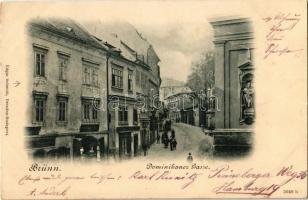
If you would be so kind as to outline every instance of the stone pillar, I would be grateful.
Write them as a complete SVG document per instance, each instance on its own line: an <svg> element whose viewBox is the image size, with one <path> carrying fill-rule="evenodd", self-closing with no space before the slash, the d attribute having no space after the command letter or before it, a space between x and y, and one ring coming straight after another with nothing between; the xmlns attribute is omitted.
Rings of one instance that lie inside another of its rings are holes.
<svg viewBox="0 0 308 200"><path fill-rule="evenodd" d="M217 104L218 110L216 110L215 117L215 128L225 128L225 104L224 106L225 101L225 97L224 93L225 87L224 88L225 80L225 41L216 41L214 42L215 46L215 84L214 94L217 98Z"/></svg>

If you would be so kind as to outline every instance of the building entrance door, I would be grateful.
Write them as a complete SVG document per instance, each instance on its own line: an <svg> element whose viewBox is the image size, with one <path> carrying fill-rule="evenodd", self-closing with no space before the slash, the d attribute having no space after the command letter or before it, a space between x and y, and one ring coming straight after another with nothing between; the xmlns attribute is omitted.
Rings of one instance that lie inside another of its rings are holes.
<svg viewBox="0 0 308 200"><path fill-rule="evenodd" d="M127 157L131 156L131 133L120 133L119 136L119 155L120 157L127 156Z"/></svg>

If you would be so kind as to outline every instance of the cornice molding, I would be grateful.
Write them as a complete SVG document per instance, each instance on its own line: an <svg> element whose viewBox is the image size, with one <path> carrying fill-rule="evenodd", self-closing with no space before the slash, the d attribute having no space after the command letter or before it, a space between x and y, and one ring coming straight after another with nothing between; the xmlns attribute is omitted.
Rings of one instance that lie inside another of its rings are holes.
<svg viewBox="0 0 308 200"><path fill-rule="evenodd" d="M96 61L95 61L82 57L81 61L82 59L82 62L84 62L96 65L100 65L100 63Z"/></svg>
<svg viewBox="0 0 308 200"><path fill-rule="evenodd" d="M221 26L234 24L245 23L251 23L251 20L248 18L236 18L230 17L226 17L224 18L213 18L209 20L211 25L214 26Z"/></svg>

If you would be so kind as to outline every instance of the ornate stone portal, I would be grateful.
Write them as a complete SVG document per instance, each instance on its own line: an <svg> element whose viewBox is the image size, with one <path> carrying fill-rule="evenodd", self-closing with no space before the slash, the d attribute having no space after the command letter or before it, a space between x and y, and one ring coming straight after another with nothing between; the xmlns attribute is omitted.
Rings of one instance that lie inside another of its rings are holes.
<svg viewBox="0 0 308 200"><path fill-rule="evenodd" d="M219 103L220 110L215 110L215 129L219 128L226 129L246 129L250 128L254 121L255 117L255 107L254 98L255 94L253 86L254 75L253 58L254 47L253 46L253 34L250 21L246 18L227 18L212 21L211 23L214 29L215 59L215 75L214 94Z"/></svg>
<svg viewBox="0 0 308 200"><path fill-rule="evenodd" d="M253 131L252 130L255 119L255 91L253 86L254 80L253 51L254 53L253 38L253 33L249 19L245 18L221 18L212 20L211 24L214 30L215 60L215 75L214 94L216 101L217 108L211 116L214 116L215 125L214 129L209 132L214 138L214 149L221 151L230 151L239 150L240 153L243 149L251 149Z"/></svg>

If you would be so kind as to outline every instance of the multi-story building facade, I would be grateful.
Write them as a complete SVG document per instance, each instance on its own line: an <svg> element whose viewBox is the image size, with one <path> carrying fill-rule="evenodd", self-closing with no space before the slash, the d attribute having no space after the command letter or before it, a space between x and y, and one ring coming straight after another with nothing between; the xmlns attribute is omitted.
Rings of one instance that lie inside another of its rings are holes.
<svg viewBox="0 0 308 200"><path fill-rule="evenodd" d="M114 156L129 157L138 155L141 148L148 148L150 144L154 142L155 138L155 134L158 129L157 120L159 96L160 78L159 59L151 44L142 37L140 33L135 30L131 25L124 23L118 28L122 30L127 30L122 35L120 30L114 30L115 25L107 28L105 24L99 23L85 23L84 25L94 36L100 40L103 45L108 46L110 53L108 57L108 76L109 114L109 127L110 133L109 148ZM104 37L108 39L107 42L103 42Z"/></svg>
<svg viewBox="0 0 308 200"><path fill-rule="evenodd" d="M181 115L180 111L182 106L182 97L181 99L182 92L181 94L177 94L171 95L165 99L166 104L166 108L168 111L168 118L173 122L180 122L181 120Z"/></svg>
<svg viewBox="0 0 308 200"><path fill-rule="evenodd" d="M158 128L157 123L160 79L159 58L151 45L134 29L135 38L133 43L124 41L117 36L106 41L104 35L100 34L100 30L105 28L99 24L98 32L93 31L93 26L82 26L70 20L61 20L50 19L46 20L34 20L29 26L31 38L31 77L33 74L33 83L31 83L31 102L29 108L28 145L30 153L37 157L64 157L78 159L82 154L88 157L102 157L110 154L124 158L138 155L142 147L147 149L155 139Z"/></svg>
<svg viewBox="0 0 308 200"><path fill-rule="evenodd" d="M136 66L130 61L126 59L120 55L114 55L109 58L108 64L109 96L109 113L110 119L109 123L110 133L110 148L113 153L122 157L127 156L137 155L141 147L141 140L139 119L139 115L137 107L135 106L137 102L136 94L135 77Z"/></svg>
<svg viewBox="0 0 308 200"><path fill-rule="evenodd" d="M214 20L211 23L214 29L215 59L215 88L214 93L219 101L219 106L220 110L215 113L215 121L216 127L227 129L239 128L244 130L251 129L253 124L255 114L254 105L254 88L253 90L254 73L253 54L254 50L252 25L248 18L227 18ZM225 34L227 30L229 34Z"/></svg>
<svg viewBox="0 0 308 200"><path fill-rule="evenodd" d="M226 150L250 148L252 143L253 128L255 116L254 91L253 85L254 79L254 70L255 68L253 59L254 45L254 39L252 27L252 22L246 18L233 18L227 17L225 18L213 19L211 22L214 32L215 58L215 88L213 93L215 101L214 105L215 109L207 114L211 121L213 129L211 133L214 137L215 147ZM227 140L229 144L222 143Z"/></svg>
<svg viewBox="0 0 308 200"><path fill-rule="evenodd" d="M167 106L166 106L169 111L169 119L174 122L180 122L185 123L196 126L200 126L199 121L200 114L199 116L199 114L201 109L203 109L200 105L199 99L195 93L191 92L182 92L170 96L166 98Z"/></svg>
<svg viewBox="0 0 308 200"><path fill-rule="evenodd" d="M166 103L166 107L168 110L168 117L171 121L175 122L179 122L192 125L195 126L204 126L203 121L202 121L204 117L203 112L207 111L208 107L205 96L203 96L194 92L181 92L170 96L165 99L167 104Z"/></svg>
<svg viewBox="0 0 308 200"><path fill-rule="evenodd" d="M107 150L107 142L108 136L107 132L106 93L106 61L107 49L98 43L89 33L74 22L70 20L61 20L47 19L45 20L34 20L29 23L30 43L29 49L30 53L29 60L29 75L31 79L29 87L30 92L29 97L27 137L29 153L36 157L48 157L52 158L63 157L77 159L82 153L94 157L99 153L103 156Z"/></svg>

